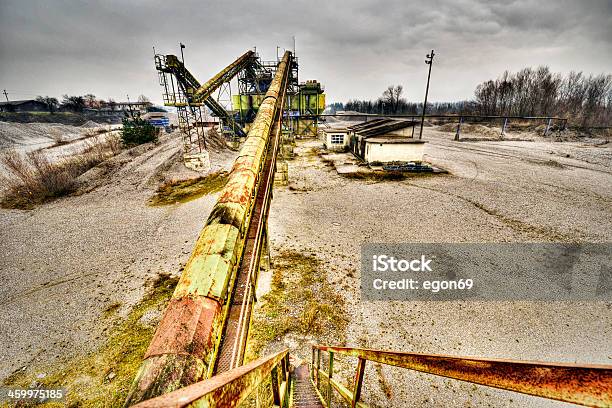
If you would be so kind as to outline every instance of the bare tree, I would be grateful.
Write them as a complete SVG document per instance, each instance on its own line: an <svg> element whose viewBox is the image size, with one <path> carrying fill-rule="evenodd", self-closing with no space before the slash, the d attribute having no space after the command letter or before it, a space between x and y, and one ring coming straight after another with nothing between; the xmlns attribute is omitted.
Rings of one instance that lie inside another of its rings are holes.
<svg viewBox="0 0 612 408"><path fill-rule="evenodd" d="M146 107L152 106L152 103L151 103L149 98L144 95L141 94L138 98L138 102L143 103L144 103Z"/></svg>
<svg viewBox="0 0 612 408"><path fill-rule="evenodd" d="M400 105L401 101L401 96L403 92L403 85L397 85L395 86L391 85L384 91L382 97L382 102L390 109L391 113L396 114Z"/></svg>
<svg viewBox="0 0 612 408"><path fill-rule="evenodd" d="M83 99L85 103L86 107L94 109L97 108L97 100L96 96L90 93L83 96Z"/></svg>
<svg viewBox="0 0 612 408"><path fill-rule="evenodd" d="M48 96L36 96L36 101L40 102L46 105L48 111L52 114L57 111L59 107L59 103L57 98L52 97Z"/></svg>
<svg viewBox="0 0 612 408"><path fill-rule="evenodd" d="M73 96L63 95L63 100L62 98L61 106L66 109L73 112L82 112L86 106L85 100L83 96Z"/></svg>

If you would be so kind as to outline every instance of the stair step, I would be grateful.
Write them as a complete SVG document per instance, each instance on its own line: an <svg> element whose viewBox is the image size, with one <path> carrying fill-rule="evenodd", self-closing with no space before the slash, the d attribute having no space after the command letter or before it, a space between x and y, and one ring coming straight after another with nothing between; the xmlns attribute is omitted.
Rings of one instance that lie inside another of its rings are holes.
<svg viewBox="0 0 612 408"><path fill-rule="evenodd" d="M322 408L324 407L320 400L310 379L308 365L303 362L296 367L293 373L294 377L293 407L300 408Z"/></svg>

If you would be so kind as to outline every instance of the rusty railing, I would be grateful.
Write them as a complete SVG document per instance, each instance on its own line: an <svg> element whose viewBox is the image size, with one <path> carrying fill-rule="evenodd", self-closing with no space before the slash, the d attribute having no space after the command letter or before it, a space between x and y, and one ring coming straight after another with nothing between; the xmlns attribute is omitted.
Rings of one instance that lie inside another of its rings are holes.
<svg viewBox="0 0 612 408"><path fill-rule="evenodd" d="M271 383L272 398L274 405L281 407L287 407L289 399L289 352L287 348L275 354L258 359L252 362L213 377L152 399L141 402L132 407L137 408L156 408L196 406L201 407L236 407L246 400L269 376Z"/></svg>
<svg viewBox="0 0 612 408"><path fill-rule="evenodd" d="M322 400L329 408L332 395L332 389L336 390L352 407L367 407L363 403L359 403L366 361L371 361L497 388L581 405L597 407L612 407L612 365L584 365L493 359L385 351L342 347L332 347L317 345L312 350L311 378ZM354 389L350 390L333 378L333 363L335 353L358 358ZM321 369L321 351L327 351L329 355L329 367L327 372ZM321 376L325 378L327 389L320 391Z"/></svg>

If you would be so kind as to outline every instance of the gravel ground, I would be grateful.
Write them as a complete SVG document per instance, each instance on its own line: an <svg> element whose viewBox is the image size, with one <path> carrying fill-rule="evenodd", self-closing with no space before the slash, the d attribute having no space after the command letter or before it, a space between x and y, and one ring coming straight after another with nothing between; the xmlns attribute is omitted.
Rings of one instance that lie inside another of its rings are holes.
<svg viewBox="0 0 612 408"><path fill-rule="evenodd" d="M329 276L348 304L350 322L346 335L347 345L408 351L541 360L610 363L612 359L610 304L593 303L459 302L422 303L412 302L360 302L358 266L361 242L473 242L556 241L609 242L611 237L611 147L588 141L553 143L536 137L533 142L453 142L451 133L426 128L427 160L451 174L378 183L342 178L316 154L317 141L301 141L296 148L298 156L289 162L290 186L276 188L269 220L273 256L286 248L317 255L329 268ZM100 317L106 307L118 301L123 315L142 297L144 281L162 272L179 273L215 200L215 195L168 207L148 207L146 203L160 175L172 168L181 142L173 135L163 137L160 145L134 150L132 160L116 159L119 164L100 176L91 192L58 200L31 211L0 210L0 345L0 379L23 366L30 368L61 362L91 350L103 341L109 325ZM436 377L368 364L363 397L374 406L419 407L458 406L568 406ZM217 168L229 166L235 153L227 152L210 157ZM341 379L352 377L355 364L339 363ZM295 336L287 339L295 348Z"/></svg>
<svg viewBox="0 0 612 408"><path fill-rule="evenodd" d="M146 203L156 188L160 175L173 178L167 171L180 155L181 143L178 134L164 135L158 145L141 146L115 157L104 171L90 170L91 174L102 173L91 181L95 189L85 194L60 199L30 211L0 209L0 276L3 282L0 291L0 380L22 366L29 368L61 363L79 354L91 351L104 340L110 323L101 317L104 309L117 302L121 303L120 314L126 316L130 307L142 298L145 281L161 273L179 274L216 199L216 195L209 195L183 204L151 208ZM211 161L218 167L231 167L235 152L211 153Z"/></svg>
<svg viewBox="0 0 612 408"><path fill-rule="evenodd" d="M328 266L332 281L347 300L350 322L346 345L403 351L503 358L612 364L610 303L477 301L429 302L361 302L359 288L360 244L366 242L609 242L612 236L612 151L609 145L591 141L555 143L535 137L536 141L472 142L454 142L450 133L426 127L426 160L449 171L450 175L411 178L403 181L370 182L343 178L321 160L313 149L321 145L318 141L299 141L295 150L298 156L289 162L290 185L275 192L270 215L270 228L273 255L287 248L315 254ZM486 406L507 407L568 405L404 370L368 364L363 397L374 406L395 407ZM356 362L350 360L340 365L339 379L353 377Z"/></svg>

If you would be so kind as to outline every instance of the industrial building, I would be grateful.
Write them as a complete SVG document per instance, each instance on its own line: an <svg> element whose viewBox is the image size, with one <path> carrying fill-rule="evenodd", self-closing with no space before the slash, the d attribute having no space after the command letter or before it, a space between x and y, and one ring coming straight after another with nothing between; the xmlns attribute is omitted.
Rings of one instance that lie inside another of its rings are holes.
<svg viewBox="0 0 612 408"><path fill-rule="evenodd" d="M352 153L367 163L393 163L422 162L424 153L425 143L422 139L414 139L414 128L417 122L405 120L383 119L376 119L371 121L348 127L349 148Z"/></svg>
<svg viewBox="0 0 612 408"><path fill-rule="evenodd" d="M167 112L149 112L141 116L141 119L145 120L154 126L159 127L166 128L170 126L170 123Z"/></svg>
<svg viewBox="0 0 612 408"><path fill-rule="evenodd" d="M34 100L18 100L16 101L0 102L0 111L5 112L38 112L47 111L47 106L45 103Z"/></svg>
<svg viewBox="0 0 612 408"><path fill-rule="evenodd" d="M322 133L324 138L324 147L329 150L342 151L346 149L349 144L348 129L336 127L337 128L324 128Z"/></svg>

